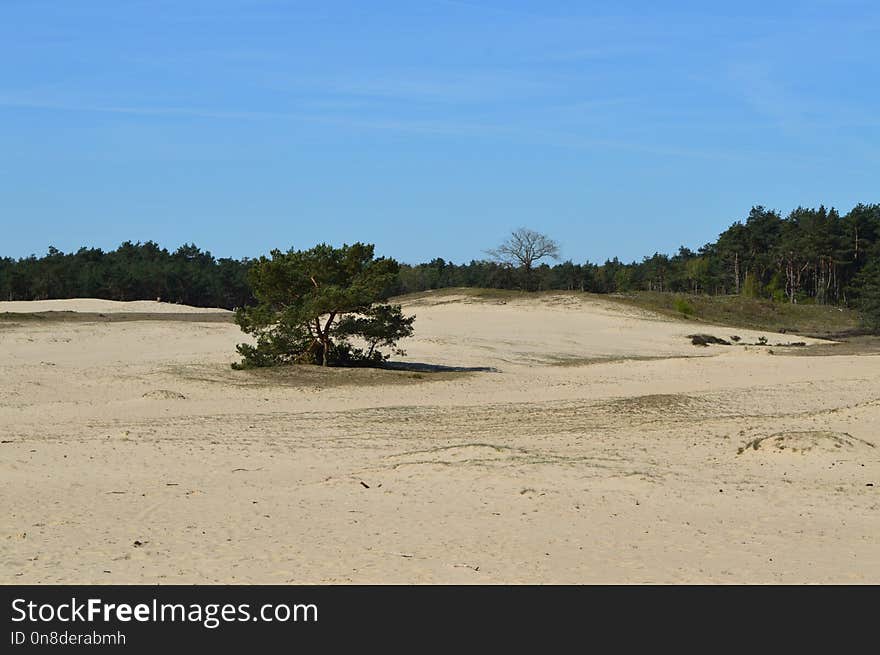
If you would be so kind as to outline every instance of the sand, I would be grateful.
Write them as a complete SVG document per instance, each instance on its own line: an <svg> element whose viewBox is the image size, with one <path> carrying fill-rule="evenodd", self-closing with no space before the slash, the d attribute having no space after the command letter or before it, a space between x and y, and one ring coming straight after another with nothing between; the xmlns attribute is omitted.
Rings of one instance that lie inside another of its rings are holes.
<svg viewBox="0 0 880 655"><path fill-rule="evenodd" d="M562 295L503 302L444 293L408 300L405 309L416 314L416 336L407 345L409 370L384 371L301 368L279 372L230 370L242 333L229 321L0 321L0 583L726 583L880 583L880 381L877 355L812 356L774 343L817 340L675 321L584 296ZM74 311L87 313L116 311L197 313L184 306L85 300L0 304L0 312ZM766 336L772 348L751 345L694 347L685 336L693 332L740 336L744 344Z"/></svg>
<svg viewBox="0 0 880 655"><path fill-rule="evenodd" d="M157 301L132 301L126 302L87 298L74 299L49 300L35 301L0 301L0 313L31 313L54 312L100 313L151 313L174 314L184 313L189 314L224 313L231 314L228 310L217 308L204 308Z"/></svg>

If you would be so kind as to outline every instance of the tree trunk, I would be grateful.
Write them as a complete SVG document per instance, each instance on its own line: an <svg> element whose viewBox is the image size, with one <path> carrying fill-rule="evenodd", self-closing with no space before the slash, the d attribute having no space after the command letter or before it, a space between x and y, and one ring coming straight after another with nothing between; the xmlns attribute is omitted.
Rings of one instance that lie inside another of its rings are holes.
<svg viewBox="0 0 880 655"><path fill-rule="evenodd" d="M330 329L337 313L331 312L323 330L319 332L323 348L322 357L322 366L327 367L329 362L330 336Z"/></svg>
<svg viewBox="0 0 880 655"><path fill-rule="evenodd" d="M739 259L738 252L735 252L734 265L735 289L735 293L738 295L740 292L740 280Z"/></svg>

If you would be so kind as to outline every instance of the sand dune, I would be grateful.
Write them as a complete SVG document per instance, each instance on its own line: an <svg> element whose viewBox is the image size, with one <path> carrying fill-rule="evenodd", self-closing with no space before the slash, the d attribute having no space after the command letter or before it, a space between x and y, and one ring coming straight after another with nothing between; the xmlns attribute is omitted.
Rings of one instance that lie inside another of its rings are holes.
<svg viewBox="0 0 880 655"><path fill-rule="evenodd" d="M417 314L416 336L407 346L409 367L392 371L297 368L287 371L233 371L234 346L244 338L233 323L178 321L0 323L0 495L6 505L0 531L0 582L284 583L358 582L880 582L880 436L880 385L877 356L792 356L786 347L730 346L693 347L687 337L694 325L571 294L502 302L439 294L406 300L406 310ZM168 305L79 300L0 304L0 313L44 311L200 311ZM700 325L698 330L751 343L814 339Z"/></svg>
<svg viewBox="0 0 880 655"><path fill-rule="evenodd" d="M231 313L227 310L218 308L206 308L156 301L134 301L124 302L90 298L32 301L6 301L0 302L0 313L74 312L91 313Z"/></svg>

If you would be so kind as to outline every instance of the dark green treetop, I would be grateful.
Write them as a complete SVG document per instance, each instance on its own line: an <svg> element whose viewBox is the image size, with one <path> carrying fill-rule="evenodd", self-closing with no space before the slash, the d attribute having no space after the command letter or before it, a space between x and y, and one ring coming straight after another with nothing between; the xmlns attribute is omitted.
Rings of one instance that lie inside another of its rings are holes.
<svg viewBox="0 0 880 655"><path fill-rule="evenodd" d="M414 317L404 317L400 306L383 304L395 286L400 266L394 259L374 257L374 245L356 243L338 248L323 243L307 250L272 251L270 258L262 257L254 262L248 276L258 305L237 309L235 319L242 330L256 338L256 345L240 344L237 349L244 359L240 366L265 366L292 362L331 364L379 363L389 357L377 350L377 346L395 347L397 340L411 335ZM364 341L367 351L351 343L352 338Z"/></svg>

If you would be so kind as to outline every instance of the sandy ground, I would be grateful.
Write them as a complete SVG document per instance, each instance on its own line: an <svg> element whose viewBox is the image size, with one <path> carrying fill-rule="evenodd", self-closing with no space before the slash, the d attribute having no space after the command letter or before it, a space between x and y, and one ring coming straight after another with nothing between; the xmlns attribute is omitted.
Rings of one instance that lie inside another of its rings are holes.
<svg viewBox="0 0 880 655"><path fill-rule="evenodd" d="M49 300L24 302L18 301L0 301L0 313L31 313L54 312L101 313L151 313L174 314L184 313L188 314L219 313L232 314L227 310L216 308L203 308L156 301L135 301L125 302L86 298L79 299Z"/></svg>
<svg viewBox="0 0 880 655"><path fill-rule="evenodd" d="M198 321L0 321L0 583L301 583L880 582L880 362L876 355L788 356L795 349L773 346L694 347L684 335L695 331L742 336L742 343L813 340L671 321L608 303L566 296L505 302L430 294L406 307L417 315L416 336L407 346L409 371L296 370L278 373L230 370L241 334L233 323ZM121 309L90 301L64 301L64 311L105 312ZM38 303L0 303L1 312L59 311ZM128 311L161 312L154 303Z"/></svg>

